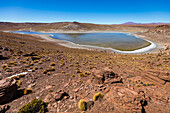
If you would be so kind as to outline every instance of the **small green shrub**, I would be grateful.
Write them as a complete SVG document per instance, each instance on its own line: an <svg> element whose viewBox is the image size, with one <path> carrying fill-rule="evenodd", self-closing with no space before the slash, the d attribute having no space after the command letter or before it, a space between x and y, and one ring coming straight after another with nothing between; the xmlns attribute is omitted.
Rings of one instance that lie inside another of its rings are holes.
<svg viewBox="0 0 170 113"><path fill-rule="evenodd" d="M46 70L48 71L55 71L54 67L51 67Z"/></svg>
<svg viewBox="0 0 170 113"><path fill-rule="evenodd" d="M98 93L96 93L93 97L94 102L95 101L100 99L103 98L104 95L100 92Z"/></svg>
<svg viewBox="0 0 170 113"><path fill-rule="evenodd" d="M41 64L44 62L40 61L37 63Z"/></svg>
<svg viewBox="0 0 170 113"><path fill-rule="evenodd" d="M81 71L80 70L76 70L76 73L81 73Z"/></svg>
<svg viewBox="0 0 170 113"><path fill-rule="evenodd" d="M85 72L86 75L90 75L91 73L88 71Z"/></svg>
<svg viewBox="0 0 170 113"><path fill-rule="evenodd" d="M86 75L84 73L80 73L79 76L80 77L84 77Z"/></svg>
<svg viewBox="0 0 170 113"><path fill-rule="evenodd" d="M31 102L24 106L20 109L19 109L18 113L43 113L47 112L47 103L43 102L41 99L37 100L39 99L35 99L31 101Z"/></svg>
<svg viewBox="0 0 170 113"><path fill-rule="evenodd" d="M9 67L16 65L17 65L16 61L9 61L8 64Z"/></svg>
<svg viewBox="0 0 170 113"><path fill-rule="evenodd" d="M87 110L87 104L85 100L81 99L78 104L79 109L81 109L83 111Z"/></svg>
<svg viewBox="0 0 170 113"><path fill-rule="evenodd" d="M21 80L17 80L17 87L19 88L20 87L22 83Z"/></svg>
<svg viewBox="0 0 170 113"><path fill-rule="evenodd" d="M43 70L43 74L47 74L47 70Z"/></svg>
<svg viewBox="0 0 170 113"><path fill-rule="evenodd" d="M5 70L7 72L12 72L12 69L8 67L6 67Z"/></svg>
<svg viewBox="0 0 170 113"><path fill-rule="evenodd" d="M56 63L52 62L51 61L50 66L55 66L55 64Z"/></svg>
<svg viewBox="0 0 170 113"><path fill-rule="evenodd" d="M62 71L60 72L64 74L65 72L66 71Z"/></svg>
<svg viewBox="0 0 170 113"><path fill-rule="evenodd" d="M0 66L4 69L8 66L6 65L5 65Z"/></svg>
<svg viewBox="0 0 170 113"><path fill-rule="evenodd" d="M141 85L140 84L136 84L136 87L140 87Z"/></svg>
<svg viewBox="0 0 170 113"><path fill-rule="evenodd" d="M38 70L38 67L36 66L32 69L37 70Z"/></svg>

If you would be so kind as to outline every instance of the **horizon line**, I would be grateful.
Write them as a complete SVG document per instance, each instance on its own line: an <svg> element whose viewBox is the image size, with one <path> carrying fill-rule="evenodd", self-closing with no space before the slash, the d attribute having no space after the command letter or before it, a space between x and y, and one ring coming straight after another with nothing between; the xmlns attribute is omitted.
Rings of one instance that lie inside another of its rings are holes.
<svg viewBox="0 0 170 113"><path fill-rule="evenodd" d="M101 23L87 22L72 21L53 21L49 22L41 21L0 21L1 22L2 22L6 23L4 22L9 23L56 23L69 22L67 23L72 22L83 23L98 24L105 24L110 25L119 24L117 25L122 24L127 24L127 26L129 22L129 26L131 24L170 24L170 22L136 22L130 21L119 23Z"/></svg>

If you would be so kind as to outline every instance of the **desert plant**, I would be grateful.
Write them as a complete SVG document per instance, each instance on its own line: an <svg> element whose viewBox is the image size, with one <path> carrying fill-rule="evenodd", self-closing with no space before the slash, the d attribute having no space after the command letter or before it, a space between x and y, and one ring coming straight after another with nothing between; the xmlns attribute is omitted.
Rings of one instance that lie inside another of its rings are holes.
<svg viewBox="0 0 170 113"><path fill-rule="evenodd" d="M13 70L8 67L6 67L5 70L7 72L13 72L11 71Z"/></svg>
<svg viewBox="0 0 170 113"><path fill-rule="evenodd" d="M40 61L37 63L41 64L44 62Z"/></svg>
<svg viewBox="0 0 170 113"><path fill-rule="evenodd" d="M35 69L32 69L31 72L35 72Z"/></svg>
<svg viewBox="0 0 170 113"><path fill-rule="evenodd" d="M81 71L80 70L76 70L76 73L81 73Z"/></svg>
<svg viewBox="0 0 170 113"><path fill-rule="evenodd" d="M8 64L9 67L16 65L16 61L9 61Z"/></svg>
<svg viewBox="0 0 170 113"><path fill-rule="evenodd" d="M81 99L78 104L79 109L81 109L83 111L87 110L87 102L85 100Z"/></svg>
<svg viewBox="0 0 170 113"><path fill-rule="evenodd" d="M65 72L66 71L62 71L60 72L64 74Z"/></svg>
<svg viewBox="0 0 170 113"><path fill-rule="evenodd" d="M8 66L4 64L5 65L0 66L4 69Z"/></svg>
<svg viewBox="0 0 170 113"><path fill-rule="evenodd" d="M35 99L31 101L31 102L24 106L20 109L19 109L18 113L45 113L47 110L47 103L43 102L41 99L37 100L39 99Z"/></svg>
<svg viewBox="0 0 170 113"><path fill-rule="evenodd" d="M52 62L51 61L50 66L55 66L55 64L56 63Z"/></svg>
<svg viewBox="0 0 170 113"><path fill-rule="evenodd" d="M54 67L51 67L46 70L48 71L55 71Z"/></svg>
<svg viewBox="0 0 170 113"><path fill-rule="evenodd" d="M50 58L47 58L46 61L50 61Z"/></svg>
<svg viewBox="0 0 170 113"><path fill-rule="evenodd" d="M47 70L43 70L43 74L47 74Z"/></svg>
<svg viewBox="0 0 170 113"><path fill-rule="evenodd" d="M37 70L38 70L38 67L36 66L32 69Z"/></svg>
<svg viewBox="0 0 170 113"><path fill-rule="evenodd" d="M84 77L86 75L84 73L80 73L79 76L80 77Z"/></svg>
<svg viewBox="0 0 170 113"><path fill-rule="evenodd" d="M93 97L93 99L94 101L102 99L104 95L100 92L98 93L96 93Z"/></svg>
<svg viewBox="0 0 170 113"><path fill-rule="evenodd" d="M50 75L50 72L47 72L47 75Z"/></svg>
<svg viewBox="0 0 170 113"><path fill-rule="evenodd" d="M136 87L140 87L142 85L136 84Z"/></svg>
<svg viewBox="0 0 170 113"><path fill-rule="evenodd" d="M90 75L91 73L88 71L85 72L86 75Z"/></svg>
<svg viewBox="0 0 170 113"><path fill-rule="evenodd" d="M24 95L31 93L32 93L32 89L28 88L25 88L23 94L24 92Z"/></svg>
<svg viewBox="0 0 170 113"><path fill-rule="evenodd" d="M21 80L17 80L17 87L19 88L22 83Z"/></svg>

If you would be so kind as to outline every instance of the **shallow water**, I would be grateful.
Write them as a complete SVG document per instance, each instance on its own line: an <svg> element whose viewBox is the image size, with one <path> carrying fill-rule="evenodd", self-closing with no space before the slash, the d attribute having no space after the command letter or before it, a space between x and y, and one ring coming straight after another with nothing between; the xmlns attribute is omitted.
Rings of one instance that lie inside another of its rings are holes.
<svg viewBox="0 0 170 113"><path fill-rule="evenodd" d="M47 34L52 35L51 37L56 39L69 41L77 44L84 45L97 46L107 48L111 48L122 51L132 51L136 50L149 46L151 43L147 41L128 34L129 33L44 33L28 31L14 31L14 33L32 34Z"/></svg>

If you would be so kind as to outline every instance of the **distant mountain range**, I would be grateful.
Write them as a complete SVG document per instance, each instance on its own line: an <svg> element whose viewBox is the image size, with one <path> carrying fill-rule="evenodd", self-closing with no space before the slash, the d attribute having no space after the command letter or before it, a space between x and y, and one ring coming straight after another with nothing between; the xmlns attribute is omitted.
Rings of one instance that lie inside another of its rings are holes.
<svg viewBox="0 0 170 113"><path fill-rule="evenodd" d="M76 22L64 22L46 23L27 23L29 22L24 23L20 23L4 22L0 22L0 30L26 30L43 31L53 32L58 31L78 31L82 32L87 31L128 31L126 30L135 31L140 31L144 29L148 29L152 28L156 26L169 24L170 26L170 23L141 23L127 22L123 24L114 24L110 25L102 24L84 23Z"/></svg>
<svg viewBox="0 0 170 113"><path fill-rule="evenodd" d="M139 25L143 24L154 25L161 25L170 24L170 23L156 22L158 23L140 23L130 22L126 22L121 25Z"/></svg>

